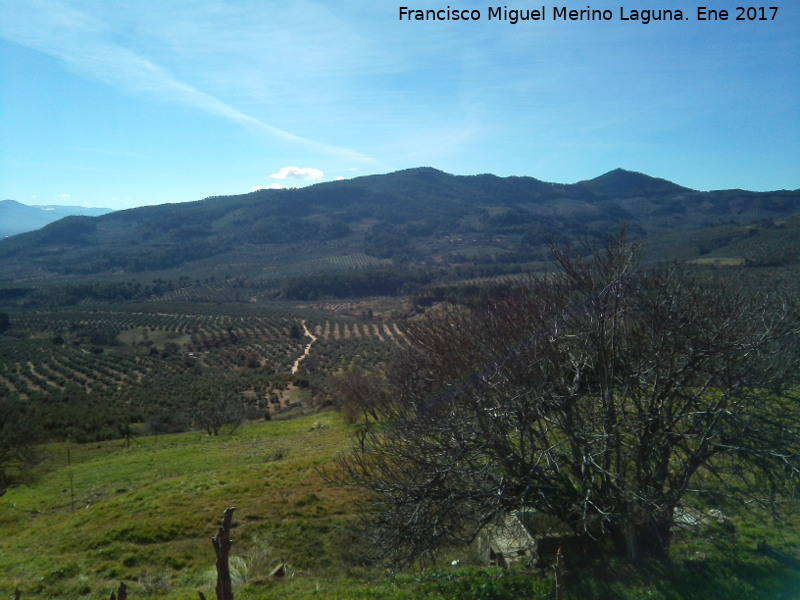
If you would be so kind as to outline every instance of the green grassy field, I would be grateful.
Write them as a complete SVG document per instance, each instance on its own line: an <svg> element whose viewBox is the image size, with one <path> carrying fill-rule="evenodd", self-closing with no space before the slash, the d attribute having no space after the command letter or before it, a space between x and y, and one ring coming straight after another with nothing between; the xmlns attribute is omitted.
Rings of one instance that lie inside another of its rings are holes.
<svg viewBox="0 0 800 600"><path fill-rule="evenodd" d="M212 539L225 507L235 506L232 564L236 598L269 599L321 598L409 600L418 598L500 600L554 598L552 571L504 571L467 564L454 568L448 562L460 552L449 553L441 565L399 574L359 564L353 555L359 540L351 526L357 519L355 497L325 482L320 472L347 443L348 429L334 412L299 419L249 424L219 438L193 433L138 438L127 447L120 441L80 445L53 444L43 449L44 459L33 483L9 489L0 499L0 598L10 598L18 587L23 598L107 598L122 580L128 585L130 598L196 599L198 590L213 599L215 578ZM796 531L778 531L758 523L742 523L735 534L721 528L683 536L675 546L671 563L632 568L621 561L578 566L567 557L566 598L675 599L715 599L792 600L800 597L800 575L752 551L758 538L796 554L800 539ZM289 576L272 580L268 572L285 562Z"/></svg>
<svg viewBox="0 0 800 600"><path fill-rule="evenodd" d="M286 561L297 571L325 565L331 530L348 519L352 512L349 500L341 491L325 485L316 469L343 446L345 432L341 426L331 427L331 414L316 418L248 426L231 435L214 438L199 434L143 438L126 448L119 442L80 446L57 445L46 448L48 471L32 485L13 488L3 497L0 506L2 590L3 595L18 585L28 596L78 596L110 589L119 580L139 582L140 593L157 589L175 597L186 597L185 590L213 589L213 551L209 541L226 506L237 506L236 553L241 558L259 556L264 570Z"/></svg>

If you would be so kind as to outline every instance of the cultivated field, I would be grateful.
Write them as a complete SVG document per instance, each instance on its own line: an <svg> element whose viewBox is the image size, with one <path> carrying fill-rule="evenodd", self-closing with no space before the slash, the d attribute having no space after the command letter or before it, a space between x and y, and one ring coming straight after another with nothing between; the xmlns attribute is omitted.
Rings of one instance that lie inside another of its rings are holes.
<svg viewBox="0 0 800 600"><path fill-rule="evenodd" d="M52 433L80 442L121 437L132 427L139 433L185 430L198 425L191 420L197 403L213 399L223 390L233 392L248 419L335 402L330 389L337 376L353 366L373 370L380 367L397 347L405 343L403 321L374 317L347 307L336 307L343 313L354 312L354 317L329 309L286 307L276 310L246 305L182 305L175 303L144 303L69 310L19 312L11 316L11 329L0 338L0 390L7 398L22 400L44 408Z"/></svg>

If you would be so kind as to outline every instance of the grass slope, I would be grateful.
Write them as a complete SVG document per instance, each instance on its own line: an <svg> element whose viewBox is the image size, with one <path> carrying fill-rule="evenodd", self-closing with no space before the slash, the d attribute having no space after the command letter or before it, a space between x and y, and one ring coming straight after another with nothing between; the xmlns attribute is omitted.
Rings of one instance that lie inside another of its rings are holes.
<svg viewBox="0 0 800 600"><path fill-rule="evenodd" d="M298 599L302 598L483 600L542 599L555 597L551 572L508 571L473 566L436 568L396 575L358 565L348 557L357 541L349 526L356 518L354 496L325 483L319 472L345 444L348 431L335 413L327 413L299 419L246 425L230 435L210 437L196 433L143 438L126 447L121 442L47 446L46 459L34 484L9 489L0 501L0 597L10 597L18 586L24 598L107 598L120 581L127 582L130 598L196 598L198 589L211 599L214 585L212 537L225 507L235 506L232 567L237 598ZM795 532L777 532L757 523L736 528L738 535L719 529L683 536L669 565L643 565L633 570L622 561L578 566L568 558L567 598L635 599L796 599L800 590L800 576L749 550L757 538L796 553L800 540ZM290 576L280 581L268 578L269 570L285 562Z"/></svg>
<svg viewBox="0 0 800 600"><path fill-rule="evenodd" d="M317 471L344 444L344 428L331 426L332 414L302 420L273 422L245 427L233 434L214 438L196 433L143 439L125 449L120 442L86 446L55 446L47 449L52 470L34 484L9 490L0 504L0 573L0 597L8 594L18 585L27 597L75 597L112 589L119 580L139 582L134 597L145 591L170 591L167 597L187 597L187 590L213 590L213 551L210 541L225 507L236 506L236 553L266 570L285 560L296 570L327 566L331 530L351 516L350 499L340 490L325 485ZM71 465L66 464L68 451Z"/></svg>

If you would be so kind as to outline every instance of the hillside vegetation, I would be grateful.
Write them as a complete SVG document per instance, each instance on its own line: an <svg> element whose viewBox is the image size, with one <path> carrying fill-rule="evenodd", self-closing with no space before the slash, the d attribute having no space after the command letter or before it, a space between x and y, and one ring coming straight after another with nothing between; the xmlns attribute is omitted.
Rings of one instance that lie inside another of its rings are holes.
<svg viewBox="0 0 800 600"><path fill-rule="evenodd" d="M0 501L0 595L10 598L18 587L24 598L107 598L122 580L128 584L130 598L191 598L201 591L212 598L214 585L213 552L210 541L225 507L236 506L232 568L237 598L438 599L552 599L554 583L550 569L501 571L495 568L475 568L463 548L444 554L439 565L395 575L359 560L358 499L325 482L320 472L330 466L333 456L345 447L349 429L331 412L300 419L254 424L240 428L234 434L212 437L197 433L140 438L129 446L120 441L86 445L56 444L46 447L37 482L9 489ZM774 532L754 522L736 522L736 530L717 527L687 532L673 550L670 568L644 565L635 570L620 563L582 564L567 556L566 599L615 598L789 600L800 587L799 574L753 552L758 539L785 549L800 544L796 531ZM268 573L286 563L287 577L273 579ZM462 560L459 567L449 566L453 558Z"/></svg>
<svg viewBox="0 0 800 600"><path fill-rule="evenodd" d="M141 300L166 292L183 294L192 299L219 301L267 300L281 294L303 298L365 296L409 291L380 272L360 276L359 282L345 281L299 292L294 277L347 274L356 269L401 269L411 288L441 280L503 274L542 266L548 239L606 234L625 224L640 238L679 232L691 232L717 225L786 218L800 211L800 191L750 192L739 190L698 192L661 179L619 169L596 178L573 184L546 183L530 177L454 176L427 167L288 190L263 190L239 196L212 197L196 202L135 208L96 217L69 217L32 232L0 240L0 283L9 296L30 297L29 287L57 283L114 282L104 288L70 289L71 295L77 298Z"/></svg>

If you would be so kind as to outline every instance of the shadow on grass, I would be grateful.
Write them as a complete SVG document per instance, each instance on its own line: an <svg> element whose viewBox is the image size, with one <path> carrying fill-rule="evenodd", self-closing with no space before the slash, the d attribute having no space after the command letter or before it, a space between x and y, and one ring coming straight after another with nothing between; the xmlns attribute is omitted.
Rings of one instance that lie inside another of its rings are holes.
<svg viewBox="0 0 800 600"><path fill-rule="evenodd" d="M637 600L797 600L800 596L800 572L794 571L744 548L734 553L723 552L712 555L698 553L690 557L661 562L644 562L635 566L613 560L601 565L597 563L569 570L565 581L566 597L570 599Z"/></svg>

